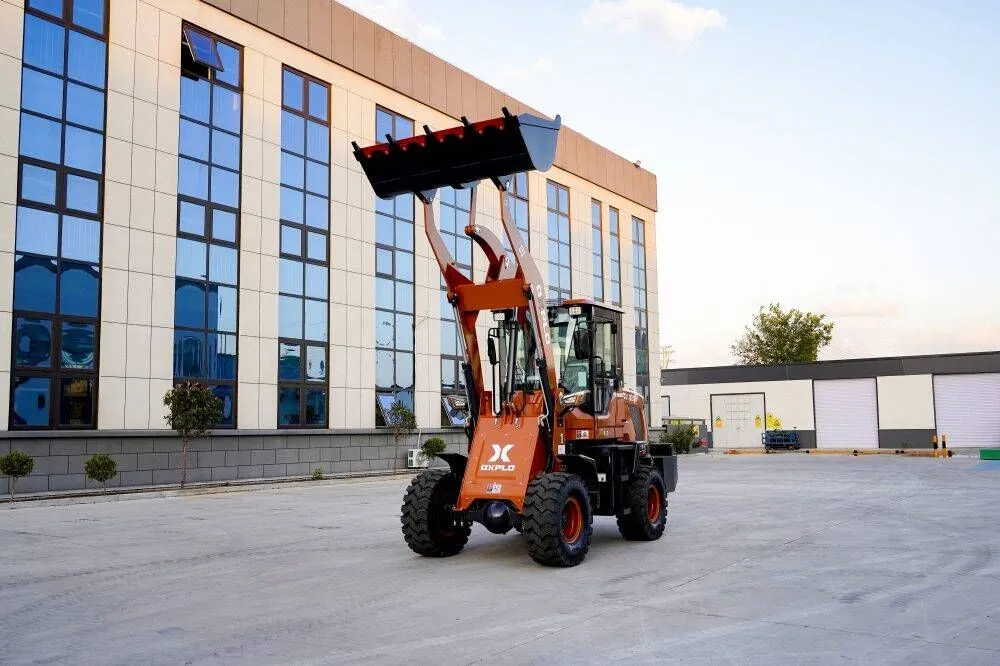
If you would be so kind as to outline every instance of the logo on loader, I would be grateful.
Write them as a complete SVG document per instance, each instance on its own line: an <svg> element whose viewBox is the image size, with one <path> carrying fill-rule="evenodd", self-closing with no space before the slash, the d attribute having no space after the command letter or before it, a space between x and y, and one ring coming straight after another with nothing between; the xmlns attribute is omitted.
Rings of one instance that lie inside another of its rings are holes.
<svg viewBox="0 0 1000 666"><path fill-rule="evenodd" d="M498 444L492 444L493 454L486 463L480 466L480 471L496 471L513 472L516 466L510 462L509 454L514 444L507 444L502 446Z"/></svg>

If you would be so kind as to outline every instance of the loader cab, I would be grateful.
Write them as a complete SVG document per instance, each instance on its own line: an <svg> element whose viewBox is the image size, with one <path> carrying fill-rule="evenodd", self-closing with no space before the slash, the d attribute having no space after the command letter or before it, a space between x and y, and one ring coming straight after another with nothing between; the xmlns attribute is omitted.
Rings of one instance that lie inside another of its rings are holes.
<svg viewBox="0 0 1000 666"><path fill-rule="evenodd" d="M558 380L564 405L574 404L586 413L598 415L607 413L613 393L622 386L623 376L622 367L621 310L585 299L573 299L549 306L548 313Z"/></svg>

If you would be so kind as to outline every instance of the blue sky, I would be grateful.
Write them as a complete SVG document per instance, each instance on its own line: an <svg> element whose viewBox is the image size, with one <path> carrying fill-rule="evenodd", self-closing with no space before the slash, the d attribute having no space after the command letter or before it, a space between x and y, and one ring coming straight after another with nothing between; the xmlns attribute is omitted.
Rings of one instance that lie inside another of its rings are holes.
<svg viewBox="0 0 1000 666"><path fill-rule="evenodd" d="M631 160L639 160L659 177L657 228L662 343L674 347L674 367L731 363L729 348L759 307L771 301L827 314L838 324L824 358L1000 349L1000 3L989 0L711 0L684 4L667 0L504 0L340 0L471 73L548 114L560 113L565 123Z"/></svg>

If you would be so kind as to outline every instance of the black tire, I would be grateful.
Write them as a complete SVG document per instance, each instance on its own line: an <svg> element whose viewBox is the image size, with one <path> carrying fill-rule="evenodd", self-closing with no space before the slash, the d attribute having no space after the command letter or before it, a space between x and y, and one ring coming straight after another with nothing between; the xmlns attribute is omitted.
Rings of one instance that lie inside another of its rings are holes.
<svg viewBox="0 0 1000 666"><path fill-rule="evenodd" d="M667 496L661 475L652 465L640 465L636 473L629 482L626 491L626 499L629 513L618 517L617 522L620 533L626 540L637 541L653 541L659 539L665 530L667 510ZM655 493L657 509L653 507Z"/></svg>
<svg viewBox="0 0 1000 666"><path fill-rule="evenodd" d="M461 482L450 470L433 469L421 473L412 480L404 496L401 519L404 538L410 549L421 555L431 557L448 557L459 553L467 543L471 531L469 527L451 525L445 521L446 507L453 505L457 500Z"/></svg>
<svg viewBox="0 0 1000 666"><path fill-rule="evenodd" d="M585 558L590 546L592 533L592 514L586 487L580 477L566 473L539 474L530 484L526 493L523 515L522 528L530 557L542 565L558 567L571 567L580 564Z"/></svg>

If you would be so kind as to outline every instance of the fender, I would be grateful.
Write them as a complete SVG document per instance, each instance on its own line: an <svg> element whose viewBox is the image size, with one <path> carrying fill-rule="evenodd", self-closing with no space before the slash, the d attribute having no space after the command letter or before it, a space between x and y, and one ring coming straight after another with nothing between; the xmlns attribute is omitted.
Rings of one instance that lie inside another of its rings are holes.
<svg viewBox="0 0 1000 666"><path fill-rule="evenodd" d="M591 457L580 454L563 454L558 456L562 466L567 472L578 475L585 480L597 481L598 477L597 466L596 461Z"/></svg>
<svg viewBox="0 0 1000 666"><path fill-rule="evenodd" d="M460 480L464 478L465 470L467 465L468 459L466 455L458 453L441 453L435 456L445 461L449 466L453 474Z"/></svg>

